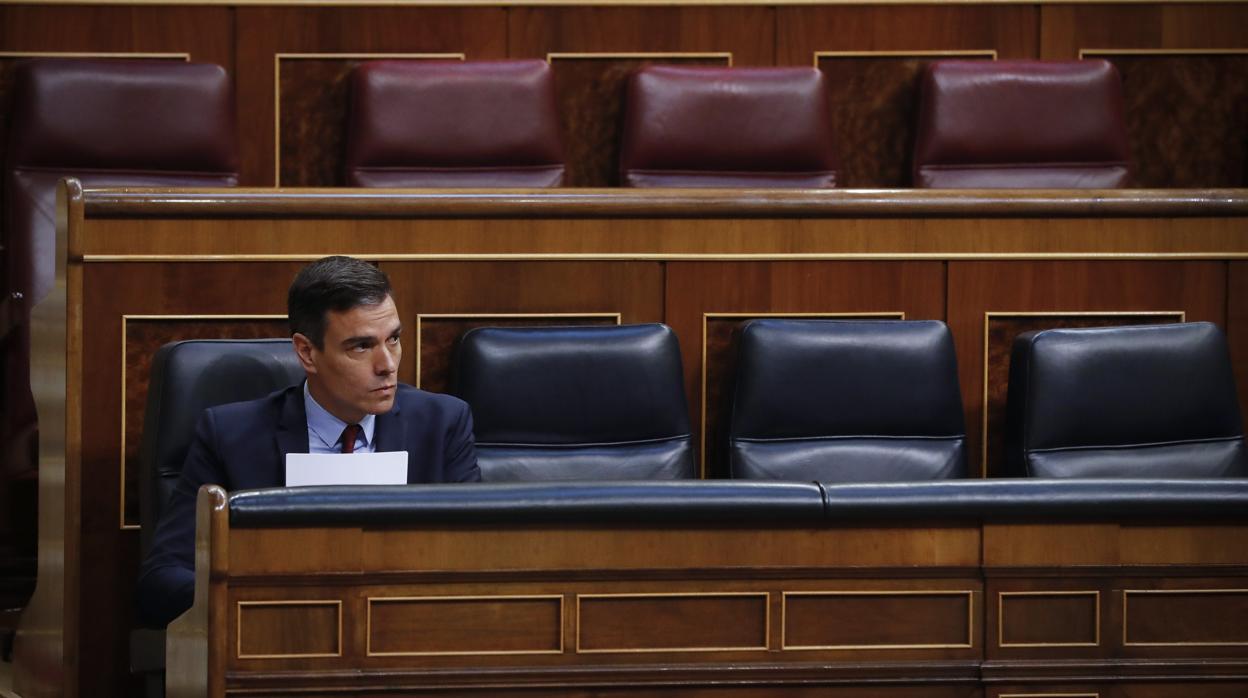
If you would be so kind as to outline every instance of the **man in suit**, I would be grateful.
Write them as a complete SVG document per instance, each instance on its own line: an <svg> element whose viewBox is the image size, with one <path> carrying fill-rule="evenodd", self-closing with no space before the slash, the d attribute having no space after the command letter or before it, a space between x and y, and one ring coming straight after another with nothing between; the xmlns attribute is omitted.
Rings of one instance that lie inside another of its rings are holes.
<svg viewBox="0 0 1248 698"><path fill-rule="evenodd" d="M293 347L307 375L304 382L254 401L234 403L205 410L199 419L180 480L159 523L151 549L141 568L137 601L142 622L161 627L190 607L193 597L195 501L200 486L211 483L233 490L284 486L287 453L346 453L408 451L408 482L464 482L481 480L474 449L472 417L467 405L454 397L424 392L397 382L397 369L401 356L401 324L386 275L373 265L348 257L334 256L310 264L298 273L287 295Z"/></svg>

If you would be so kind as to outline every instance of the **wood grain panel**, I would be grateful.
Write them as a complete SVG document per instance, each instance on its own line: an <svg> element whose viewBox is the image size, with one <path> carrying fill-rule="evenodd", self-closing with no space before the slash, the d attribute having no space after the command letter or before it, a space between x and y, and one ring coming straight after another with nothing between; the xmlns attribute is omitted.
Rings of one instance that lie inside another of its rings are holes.
<svg viewBox="0 0 1248 698"><path fill-rule="evenodd" d="M768 594L647 594L643 595L578 595L578 653L603 652L709 651L718 650L763 650L767 648Z"/></svg>
<svg viewBox="0 0 1248 698"><path fill-rule="evenodd" d="M1009 375L999 364L1009 353L997 353L997 367L985 363L986 313L1097 313L1183 311L1187 321L1209 321L1224 325L1226 317L1226 267L1224 263L1175 261L1171 262L1082 261L1058 262L950 262L948 284L949 322L957 351L970 454L984 454L983 421L985 413L985 365L991 370L990 377ZM1000 461L981 459L981 469L991 476L999 472ZM989 385L989 395L998 395L1000 388ZM1000 409L999 400L987 409Z"/></svg>
<svg viewBox="0 0 1248 698"><path fill-rule="evenodd" d="M432 392L450 392L452 380L451 373L456 345L464 333L471 329L479 327L502 327L506 328L552 326L599 326L620 324L619 314L605 313L598 315L556 314L441 315L418 315L416 340L417 374L413 385Z"/></svg>
<svg viewBox="0 0 1248 698"><path fill-rule="evenodd" d="M467 315L474 314L618 314L623 324L662 321L663 269L658 262L499 262L385 262L381 266L390 276L397 306L406 327L416 328L416 314ZM410 384L416 381L416 360L411 356L399 366L399 379ZM439 343L438 358L432 362L433 366L449 366L451 345Z"/></svg>
<svg viewBox="0 0 1248 698"><path fill-rule="evenodd" d="M358 557L347 557L348 566L359 560L365 571L400 569L463 572L510 572L540 569L567 571L619 570L636 571L707 569L730 559L739 567L776 570L814 561L822 568L882 566L963 567L976 565L981 552L978 527L949 527L831 528L754 531L748 523L738 529L638 530L626 536L612 535L613 526L579 528L525 526L503 530L489 529L489 535L482 535L478 527L429 528L437 534L414 540L398 531L366 530L360 540ZM265 570L270 563L260 558L244 564ZM258 545L260 541L247 531L244 545ZM526 543L541 535L542 545Z"/></svg>
<svg viewBox="0 0 1248 698"><path fill-rule="evenodd" d="M342 605L336 601L253 601L237 603L237 641L235 659L267 659L303 657L331 657L342 655Z"/></svg>
<svg viewBox="0 0 1248 698"><path fill-rule="evenodd" d="M1168 646L1181 647L1204 646L1248 646L1248 589L1213 590L1205 589L1179 590L1137 590L1127 589L1123 591L1124 619L1123 644L1130 646Z"/></svg>
<svg viewBox="0 0 1248 698"><path fill-rule="evenodd" d="M80 611L87 627L116 629L117 635L104 632L84 632L80 641L82 685L117 686L117 695L128 695L127 646L122 637L132 623L133 582L139 566L137 534L118 527L121 514L118 492L121 468L123 388L118 371L123 364L122 315L285 314L286 288L301 264L295 263L247 263L225 273L219 264L194 264L171 267L143 264L94 265L83 271L85 288L108 290L88 293L82 302L83 331L89 348L84 353L82 404L91 406L82 415L81 477L83 493L95 493L76 522L81 538L81 588Z"/></svg>
<svg viewBox="0 0 1248 698"><path fill-rule="evenodd" d="M124 364L122 370L123 394L123 457L121 477L122 497L121 526L138 525L140 520L140 472L139 455L142 438L152 360L157 350L169 342L191 339L251 339L289 336L289 327L284 317L277 319L191 317L126 318L123 323Z"/></svg>
<svg viewBox="0 0 1248 698"><path fill-rule="evenodd" d="M1065 313L1061 312L1030 314L991 313L985 319L985 415L980 424L985 425L986 444L982 453L972 453L971 462L1005 463L1006 419L1010 357L1015 338L1023 333L1036 330L1174 323L1183 321L1183 312L1159 308L1154 312Z"/></svg>
<svg viewBox="0 0 1248 698"><path fill-rule="evenodd" d="M990 60L996 55L992 50L903 55L860 53L817 53L816 65L827 77L830 95L833 131L837 140L840 158L838 186L853 188L903 188L911 185L912 154L914 148L919 100L919 80L924 68L929 62L943 58Z"/></svg>
<svg viewBox="0 0 1248 698"><path fill-rule="evenodd" d="M1238 3L1180 3L1103 4L1081 3L1068 4L1046 3L1039 6L1039 59L1076 60L1081 49L1203 49L1248 48L1248 11Z"/></svg>
<svg viewBox="0 0 1248 698"><path fill-rule="evenodd" d="M409 54L350 54L339 56L324 54L300 55L278 55L275 60L277 95L278 185L291 187L332 187L344 184L343 171L349 103L349 78L355 67L366 61L383 59L426 60L461 60L462 54L447 54L415 55Z"/></svg>
<svg viewBox="0 0 1248 698"><path fill-rule="evenodd" d="M765 66L774 64L775 38L775 9L761 6L673 6L627 7L618 5L591 7L513 7L508 10L508 53L513 58L545 58L549 53L730 52L735 66Z"/></svg>
<svg viewBox="0 0 1248 698"><path fill-rule="evenodd" d="M641 54L552 54L550 58L554 79L566 165L565 186L584 187L619 186L619 152L622 134L626 83L629 76L638 69L651 64L728 66L731 62L731 54L656 54L647 55Z"/></svg>
<svg viewBox="0 0 1248 698"><path fill-rule="evenodd" d="M776 64L781 65L811 65L817 51L942 51L995 50L1000 58L1033 58L1036 54L1038 12L1034 6L976 4L960 5L938 4L894 5L837 5L784 6L777 8L777 41Z"/></svg>
<svg viewBox="0 0 1248 698"><path fill-rule="evenodd" d="M0 4L0 51L33 52L131 52L189 53L192 61L217 63L231 73L235 70L233 50L233 11L225 6L174 6L104 5L83 6L25 4Z"/></svg>
<svg viewBox="0 0 1248 698"><path fill-rule="evenodd" d="M1129 186L1184 188L1209 187L1244 187L1248 157L1248 73L1248 48L1238 53L1214 54L1122 54L1086 52L1085 56L1106 58L1115 65L1122 76L1126 126L1130 144L1132 164Z"/></svg>
<svg viewBox="0 0 1248 698"><path fill-rule="evenodd" d="M234 7L236 19L237 65L248 67L235 77L242 151L242 183L267 186L275 184L275 76L272 68L278 53L464 53L469 60L506 58L505 8L497 8L405 7ZM294 105L284 117L297 124L307 117L313 125L319 117L300 112L301 105ZM333 167L317 162L314 171ZM323 105L315 100L307 105L309 109ZM326 152L318 145L317 153Z"/></svg>
<svg viewBox="0 0 1248 698"><path fill-rule="evenodd" d="M1098 645L1100 641L1100 595L1098 591L1037 590L1033 591L997 591L998 615L997 647L1040 647L1047 648Z"/></svg>
<svg viewBox="0 0 1248 698"><path fill-rule="evenodd" d="M392 655L458 655L557 653L562 652L562 597L500 597L483 596L477 597L368 598L368 619L367 651L370 656Z"/></svg>
<svg viewBox="0 0 1248 698"><path fill-rule="evenodd" d="M973 592L866 591L860 592L816 592L786 593L784 597L784 648L788 650L815 649L938 649L969 648L974 645Z"/></svg>
<svg viewBox="0 0 1248 698"><path fill-rule="evenodd" d="M696 263L674 262L667 265L666 319L680 338L687 393L690 402L692 423L702 427L703 454L712 455L724 432L725 379L731 375L731 344L722 340L731 336L731 324L717 324L714 335L702 336L707 314L866 313L884 315L904 314L905 319L944 319L944 268L940 262L762 262L746 263L724 262ZM707 461L706 474L722 473L722 457L719 463ZM701 382L705 366L707 382Z"/></svg>

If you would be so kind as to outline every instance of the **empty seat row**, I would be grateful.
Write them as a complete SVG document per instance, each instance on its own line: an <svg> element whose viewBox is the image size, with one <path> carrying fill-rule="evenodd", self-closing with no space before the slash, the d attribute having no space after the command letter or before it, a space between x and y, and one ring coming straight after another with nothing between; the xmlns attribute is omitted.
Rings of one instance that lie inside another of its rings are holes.
<svg viewBox="0 0 1248 698"><path fill-rule="evenodd" d="M846 482L939 480L966 477L968 455L952 336L940 321L763 320L747 322L740 333L728 441L731 475L738 478ZM1156 326L1047 330L1019 336L1011 360L1008 439L1012 475L1045 477L1203 477L1248 476L1242 420L1224 335L1209 322ZM611 327L477 328L464 333L456 350L453 391L473 406L479 464L486 481L605 479L679 479L697 476L678 342L667 326L652 324ZM178 475L196 413L209 405L253 397L301 378L301 371L285 340L235 341L198 340L167 345L154 360L142 459L157 492Z"/></svg>
<svg viewBox="0 0 1248 698"><path fill-rule="evenodd" d="M344 179L351 186L450 187L540 187L561 185L564 168L553 77L544 61L457 62L381 61L360 64L352 74ZM1129 158L1120 81L1114 66L1103 60L1064 62L947 60L930 63L922 80L913 173L914 186L946 188L1111 188L1126 184ZM627 83L619 165L621 185L636 187L750 187L829 188L838 185L839 158L825 76L815 68L739 68L650 66L637 71Z"/></svg>

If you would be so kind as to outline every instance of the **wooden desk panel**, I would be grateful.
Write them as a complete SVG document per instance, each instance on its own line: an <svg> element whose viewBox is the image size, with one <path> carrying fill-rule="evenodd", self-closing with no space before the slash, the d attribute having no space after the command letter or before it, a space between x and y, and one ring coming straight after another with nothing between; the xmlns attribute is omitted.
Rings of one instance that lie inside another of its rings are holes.
<svg viewBox="0 0 1248 698"><path fill-rule="evenodd" d="M48 568L23 637L43 637L64 651L19 655L19 680L37 686L33 666L51 683L121 686L125 675L125 641L138 535L127 527L123 454L124 406L146 396L139 372L122 373L125 342L170 338L194 324L196 334L252 331L257 323L279 325L288 281L303 262L327 254L352 253L378 262L393 276L405 322L414 325L419 314L607 317L625 322L667 321L680 337L694 427L715 435L720 417L710 409L702 427L702 393L718 394L701 379L726 376L721 344L737 313L905 313L905 317L947 319L955 335L970 433L982 423L984 312L1183 311L1187 319L1209 319L1227 327L1239 375L1248 376L1243 345L1248 334L1237 290L1248 253L1248 194L1241 190L1055 192L775 191L696 191L410 192L227 190L218 191L96 190L69 188L61 231L68 250L68 278L67 427L65 490L43 506L49 546L64 540L66 569ZM850 566L882 551L865 544L828 557ZM910 551L899 551L883 579L892 579ZM526 594L551 591L540 586L516 587ZM411 353L402 376L415 380ZM152 331L122 335L129 323ZM75 622L55 622L62 608ZM87 625L112 632L78 632Z"/></svg>

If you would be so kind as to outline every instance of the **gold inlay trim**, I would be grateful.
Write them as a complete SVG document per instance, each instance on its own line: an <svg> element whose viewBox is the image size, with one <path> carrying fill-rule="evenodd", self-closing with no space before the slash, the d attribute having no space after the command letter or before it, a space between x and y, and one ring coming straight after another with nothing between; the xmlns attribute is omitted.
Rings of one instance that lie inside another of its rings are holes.
<svg viewBox="0 0 1248 698"><path fill-rule="evenodd" d="M998 647L1007 648L1039 648L1062 647L1095 647L1100 645L1101 611L1100 591L1095 590L1056 590L1052 591L1028 591L998 592L997 626L998 634ZM1093 596L1095 605L1094 620L1095 640L1090 643L1083 642L1055 643L1008 643L1004 642L1003 625L1003 607L1005 597L1043 597L1066 596L1089 596Z"/></svg>
<svg viewBox="0 0 1248 698"><path fill-rule="evenodd" d="M974 58L978 57L989 58L994 61L998 59L998 52L994 49L973 49L971 50L936 50L926 51L922 50L860 51L815 51L813 61L814 67L819 69L819 61L824 58L834 59L841 58L905 58L909 57L918 58Z"/></svg>
<svg viewBox="0 0 1248 698"><path fill-rule="evenodd" d="M699 477L703 479L707 478L706 467L707 413L707 364L708 328L710 319L729 319L733 318L748 319L758 318L799 319L888 319L905 320L905 311L881 311L879 312L715 312L703 313L701 337L701 371L700 375L701 389L700 439L699 448Z"/></svg>
<svg viewBox="0 0 1248 698"><path fill-rule="evenodd" d="M415 387L420 388L422 377L421 352L423 344L423 324L425 320L482 319L498 319L502 320L521 319L614 319L617 327L622 324L622 314L618 312L588 313L483 313L417 314L415 335L416 367Z"/></svg>
<svg viewBox="0 0 1248 698"><path fill-rule="evenodd" d="M236 659L280 659L303 658L334 658L342 656L343 618L341 600L276 600L272 601L236 601ZM243 606L252 607L305 606L335 606L337 619L337 651L332 653L272 654L242 654L241 648L242 626L241 619Z"/></svg>
<svg viewBox="0 0 1248 698"><path fill-rule="evenodd" d="M993 318L1020 317L1128 317L1167 316L1178 317L1180 322L1186 322L1185 311L1160 310L1156 311L988 311L984 312L982 359L981 447L981 463L980 478L987 478L988 445L989 387L988 375L989 367L989 341L990 323Z"/></svg>
<svg viewBox="0 0 1248 698"><path fill-rule="evenodd" d="M281 106L280 102L281 92L281 60L323 60L330 59L353 60L466 60L466 55L462 53L328 53L279 53L274 54L274 87L274 182L276 187L281 187Z"/></svg>
<svg viewBox="0 0 1248 698"><path fill-rule="evenodd" d="M1123 631L1122 636L1123 646L1140 647L1241 647L1248 646L1248 641L1213 642L1128 642L1128 623L1129 619L1128 604L1130 595L1199 595L1203 594L1216 595L1248 595L1248 589L1243 588L1233 589L1176 589L1158 590L1126 589L1122 590L1123 614Z"/></svg>
<svg viewBox="0 0 1248 698"><path fill-rule="evenodd" d="M974 590L834 590L832 591L798 591L782 593L781 635L781 649L785 651L828 650L903 650L926 649L970 649L974 647L975 615ZM875 596L883 597L900 596L965 596L967 604L967 639L965 643L953 644L938 643L924 644L863 644L841 645L788 645L787 640L787 631L788 600L790 596L823 597L852 597Z"/></svg>
<svg viewBox="0 0 1248 698"><path fill-rule="evenodd" d="M141 529L141 525L127 523L125 515L125 488L127 469L126 453L127 449L126 427L127 399L126 383L127 379L126 356L128 322L134 321L189 320L195 321L204 320L286 320L286 315L228 314L188 314L184 315L168 314L149 315L135 314L123 314L121 318L120 339L120 396L120 424L119 487L118 492L119 500L119 524L120 530L136 531Z"/></svg>
<svg viewBox="0 0 1248 698"><path fill-rule="evenodd" d="M187 63L191 60L190 54L181 52L82 52L0 51L0 58L119 58L142 59L181 59Z"/></svg>
<svg viewBox="0 0 1248 698"><path fill-rule="evenodd" d="M396 656L458 656L539 655L562 654L564 650L565 603L563 595L552 594L548 595L470 595L434 596L366 597L366 656L373 657ZM559 609L559 648L555 650L468 650L413 652L375 652L372 648L372 613L374 604L414 602L492 601L514 601L517 600L534 600L557 601Z"/></svg>
<svg viewBox="0 0 1248 698"><path fill-rule="evenodd" d="M657 59L726 59L726 67L733 67L733 52L549 52L546 56L546 62L551 63L556 60L578 60Z"/></svg>
<svg viewBox="0 0 1248 698"><path fill-rule="evenodd" d="M1080 48L1078 54L1079 59L1101 56L1175 56L1190 55L1194 56L1217 55L1248 55L1248 49L1236 48L1190 49L1114 49Z"/></svg>
<svg viewBox="0 0 1248 698"><path fill-rule="evenodd" d="M765 651L769 649L767 644L771 629L771 613L770 592L668 592L646 593L600 593L576 594L576 619L575 626L576 642L575 653L580 654L626 654L674 652L685 653L735 651ZM759 646L688 647L634 648L606 649L585 649L581 648L582 627L581 600L586 599L636 599L659 598L695 598L702 599L735 598L754 597L762 600L764 612L763 644Z"/></svg>

